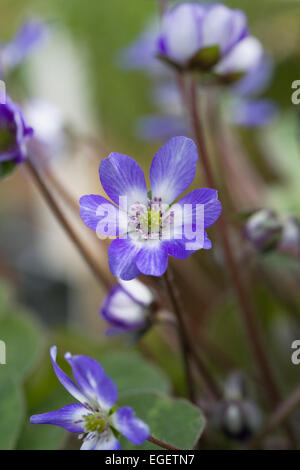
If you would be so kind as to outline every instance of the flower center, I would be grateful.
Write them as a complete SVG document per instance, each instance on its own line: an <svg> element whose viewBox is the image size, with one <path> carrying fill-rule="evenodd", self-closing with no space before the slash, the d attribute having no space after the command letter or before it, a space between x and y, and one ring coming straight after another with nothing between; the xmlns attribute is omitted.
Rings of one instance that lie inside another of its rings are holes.
<svg viewBox="0 0 300 470"><path fill-rule="evenodd" d="M87 432L95 432L102 433L104 430L106 426L106 421L103 416L100 412L96 412L92 414L88 414L88 415L84 417L85 425L84 425L86 433Z"/></svg>
<svg viewBox="0 0 300 470"><path fill-rule="evenodd" d="M169 210L169 204L162 204L162 199L156 197L153 199L147 199L147 205L143 205L138 201L131 206L129 214L129 232L136 238L144 240L148 239L153 240L162 239L169 229L174 219L174 212Z"/></svg>

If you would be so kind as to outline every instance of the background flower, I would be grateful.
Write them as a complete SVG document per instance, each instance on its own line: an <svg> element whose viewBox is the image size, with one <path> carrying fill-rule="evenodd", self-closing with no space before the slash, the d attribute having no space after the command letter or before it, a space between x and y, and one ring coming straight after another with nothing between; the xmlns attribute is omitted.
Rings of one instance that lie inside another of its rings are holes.
<svg viewBox="0 0 300 470"><path fill-rule="evenodd" d="M104 300L101 310L101 316L112 326L107 330L107 334L120 334L135 331L141 331L145 329L150 322L151 305L154 301L154 296L149 288L136 279L129 281L123 281L120 279L118 284L111 288L109 293Z"/></svg>

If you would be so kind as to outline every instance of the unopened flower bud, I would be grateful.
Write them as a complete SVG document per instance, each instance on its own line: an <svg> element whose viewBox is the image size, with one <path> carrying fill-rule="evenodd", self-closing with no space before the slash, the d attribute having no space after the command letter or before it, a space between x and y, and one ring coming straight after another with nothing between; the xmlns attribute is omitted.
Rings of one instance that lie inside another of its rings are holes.
<svg viewBox="0 0 300 470"><path fill-rule="evenodd" d="M219 429L221 429L225 436L229 438L243 441L250 438L259 428L261 424L261 414L257 406L252 401L244 400L225 400L219 404L215 412L215 423Z"/></svg>
<svg viewBox="0 0 300 470"><path fill-rule="evenodd" d="M279 246L283 251L287 251L294 254L298 256L300 255L300 220L293 216L289 216L284 219L283 225L283 229L281 238Z"/></svg>
<svg viewBox="0 0 300 470"><path fill-rule="evenodd" d="M263 251L267 251L276 247L279 243L282 232L282 226L275 212L267 209L263 209L256 212L250 216L246 224L245 229L245 234L247 238L258 250Z"/></svg>

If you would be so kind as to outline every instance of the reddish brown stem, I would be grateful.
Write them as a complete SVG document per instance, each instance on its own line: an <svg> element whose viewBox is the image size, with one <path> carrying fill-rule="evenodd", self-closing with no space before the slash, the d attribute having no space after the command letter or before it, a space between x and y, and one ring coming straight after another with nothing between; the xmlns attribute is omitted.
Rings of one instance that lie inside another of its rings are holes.
<svg viewBox="0 0 300 470"><path fill-rule="evenodd" d="M190 361L190 352L189 341L187 335L180 304L179 303L171 277L168 270L163 276L167 292L171 301L173 312L176 318L177 322L177 329L178 335L180 342L184 365L188 394L191 400L195 403L196 401L196 394L194 388L194 381L193 379Z"/></svg>
<svg viewBox="0 0 300 470"><path fill-rule="evenodd" d="M158 446L167 450L180 450L180 449L176 447L166 443L160 440L155 438L152 436L151 435L148 439L148 441Z"/></svg>
<svg viewBox="0 0 300 470"><path fill-rule="evenodd" d="M271 404L275 407L280 401L280 394L267 353L264 343L264 339L254 310L251 303L249 294L241 271L232 248L228 232L227 222L224 213L223 213L219 220L217 225L226 263L230 272L242 316L252 352L254 357ZM199 159L204 171L207 185L212 188L216 188L214 176L211 167L203 126L198 107L196 82L193 77L188 77L189 81L189 86L186 91L184 79L181 75L179 83L184 94L184 100L187 106L192 128L199 153ZM289 435L291 442L295 443L292 430L288 427L287 431Z"/></svg>
<svg viewBox="0 0 300 470"><path fill-rule="evenodd" d="M65 231L89 266L92 271L100 282L108 289L111 287L110 281L102 271L95 259L97 258L90 253L72 226L67 219L43 180L43 178L30 159L27 159L26 164L28 170L48 205L58 221Z"/></svg>

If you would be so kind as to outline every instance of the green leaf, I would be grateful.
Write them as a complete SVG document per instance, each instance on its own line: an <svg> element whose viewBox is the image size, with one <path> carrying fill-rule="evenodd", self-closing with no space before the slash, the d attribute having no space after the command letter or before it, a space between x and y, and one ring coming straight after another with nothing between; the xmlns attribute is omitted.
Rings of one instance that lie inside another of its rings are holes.
<svg viewBox="0 0 300 470"><path fill-rule="evenodd" d="M170 384L168 379L160 369L144 359L135 352L123 352L119 353L115 353L100 355L96 358L102 365L108 375L115 381L120 398L124 393L140 391L158 391L162 393L169 393L170 389Z"/></svg>
<svg viewBox="0 0 300 470"><path fill-rule="evenodd" d="M6 356L5 375L9 375L19 380L23 380L31 371L40 355L42 344L42 333L39 328L37 322L26 313L9 313L0 319L0 339L6 343ZM0 368L0 381L2 374L3 370Z"/></svg>
<svg viewBox="0 0 300 470"><path fill-rule="evenodd" d="M12 378L6 375L5 380L0 380L0 450L9 450L13 449L16 443L19 433L21 429L24 417L24 404L23 395L20 389ZM0 368L5 368L8 366L0 366Z"/></svg>
<svg viewBox="0 0 300 470"><path fill-rule="evenodd" d="M137 393L124 396L118 401L118 405L123 406L131 406L135 411L138 417L148 424L152 436L165 442L181 449L191 449L195 446L201 435L205 426L205 418L201 410L193 405L185 399L172 399L158 393ZM158 449L158 447L148 442L139 447L134 446L126 440L122 438L122 448L127 449Z"/></svg>

